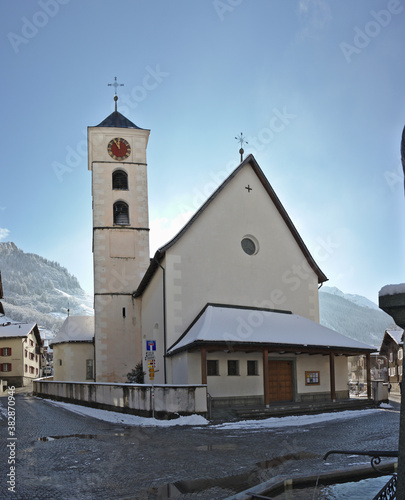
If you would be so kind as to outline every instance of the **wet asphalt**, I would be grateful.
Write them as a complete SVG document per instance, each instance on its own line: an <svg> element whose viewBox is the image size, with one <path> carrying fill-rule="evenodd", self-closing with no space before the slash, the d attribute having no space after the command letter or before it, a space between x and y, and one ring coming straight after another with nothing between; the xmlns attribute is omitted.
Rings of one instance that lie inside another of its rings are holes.
<svg viewBox="0 0 405 500"><path fill-rule="evenodd" d="M385 450L398 450L399 403L392 403L394 407L369 414L358 411L352 419L276 429L240 430L223 429L217 426L155 428L135 427L109 423L74 413L26 393L15 395L16 427L14 456L10 444L5 413L8 398L0 397L1 454L0 463L1 488L0 499L81 499L154 500L170 498L187 499L224 499L238 491L280 475L314 474L371 463L365 456L349 457L338 455L329 458L326 465L321 457L330 449ZM15 460L15 492L9 490L10 458Z"/></svg>

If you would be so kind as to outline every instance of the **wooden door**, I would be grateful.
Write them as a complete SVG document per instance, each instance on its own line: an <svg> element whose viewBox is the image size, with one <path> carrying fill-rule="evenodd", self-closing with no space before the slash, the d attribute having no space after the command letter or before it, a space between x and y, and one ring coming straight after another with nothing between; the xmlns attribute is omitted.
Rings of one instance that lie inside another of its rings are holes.
<svg viewBox="0 0 405 500"><path fill-rule="evenodd" d="M293 401L293 384L292 365L292 361L281 360L279 361L269 360L268 364L269 368L269 402L282 401Z"/></svg>

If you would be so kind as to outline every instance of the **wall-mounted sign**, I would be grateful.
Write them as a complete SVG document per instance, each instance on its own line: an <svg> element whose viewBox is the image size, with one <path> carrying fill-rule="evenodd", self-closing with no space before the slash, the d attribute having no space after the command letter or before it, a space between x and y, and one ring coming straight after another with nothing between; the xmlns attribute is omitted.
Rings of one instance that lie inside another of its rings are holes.
<svg viewBox="0 0 405 500"><path fill-rule="evenodd" d="M154 340L147 340L146 343L146 350L149 351L156 351L156 341Z"/></svg>

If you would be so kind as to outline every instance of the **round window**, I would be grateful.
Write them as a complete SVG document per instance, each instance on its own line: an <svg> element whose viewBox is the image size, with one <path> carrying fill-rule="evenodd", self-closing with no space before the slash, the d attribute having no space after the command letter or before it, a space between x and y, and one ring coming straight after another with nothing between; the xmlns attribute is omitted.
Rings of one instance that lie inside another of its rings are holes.
<svg viewBox="0 0 405 500"><path fill-rule="evenodd" d="M242 239L241 244L243 250L246 254L250 255L254 255L257 251L256 245L254 241L250 238L246 237Z"/></svg>

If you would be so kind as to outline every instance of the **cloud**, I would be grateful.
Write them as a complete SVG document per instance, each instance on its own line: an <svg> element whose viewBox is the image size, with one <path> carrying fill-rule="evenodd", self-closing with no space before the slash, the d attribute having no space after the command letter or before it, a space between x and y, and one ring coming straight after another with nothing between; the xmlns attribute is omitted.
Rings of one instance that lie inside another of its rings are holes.
<svg viewBox="0 0 405 500"><path fill-rule="evenodd" d="M157 218L150 221L150 254L153 256L157 249L165 244L173 238L182 228L188 221L194 213L193 211L187 211L176 215L173 219L163 218Z"/></svg>
<svg viewBox="0 0 405 500"><path fill-rule="evenodd" d="M318 39L321 33L329 27L332 16L330 7L326 0L299 0L298 13L302 25L302 29L299 36L302 38L308 37Z"/></svg>
<svg viewBox="0 0 405 500"><path fill-rule="evenodd" d="M10 233L10 231L8 229L4 228L0 228L0 241L1 241L7 238Z"/></svg>

